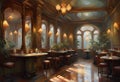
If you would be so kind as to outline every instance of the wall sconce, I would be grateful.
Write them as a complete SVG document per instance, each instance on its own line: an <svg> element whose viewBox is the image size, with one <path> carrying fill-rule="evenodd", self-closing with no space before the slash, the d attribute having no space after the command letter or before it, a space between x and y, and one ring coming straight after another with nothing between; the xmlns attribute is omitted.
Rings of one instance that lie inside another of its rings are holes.
<svg viewBox="0 0 120 82"><path fill-rule="evenodd" d="M12 20L13 18L13 16L11 14L8 18L8 20Z"/></svg>
<svg viewBox="0 0 120 82"><path fill-rule="evenodd" d="M25 26L25 30L27 33L30 29L29 25L26 23Z"/></svg>
<svg viewBox="0 0 120 82"><path fill-rule="evenodd" d="M8 34L11 36L14 34L11 32Z"/></svg>
<svg viewBox="0 0 120 82"><path fill-rule="evenodd" d="M118 31L119 27L117 23L115 21L113 25Z"/></svg>
<svg viewBox="0 0 120 82"><path fill-rule="evenodd" d="M42 33L42 28L39 28L38 32L41 33Z"/></svg>
<svg viewBox="0 0 120 82"><path fill-rule="evenodd" d="M111 30L109 28L107 31L107 34L110 34L111 32Z"/></svg>
<svg viewBox="0 0 120 82"><path fill-rule="evenodd" d="M59 33L57 31L56 36L57 38L59 34Z"/></svg>
<svg viewBox="0 0 120 82"><path fill-rule="evenodd" d="M48 34L50 36L53 34L51 33L53 32L49 31Z"/></svg>
<svg viewBox="0 0 120 82"><path fill-rule="evenodd" d="M65 32L63 35L63 38L67 38L67 36Z"/></svg>
<svg viewBox="0 0 120 82"><path fill-rule="evenodd" d="M34 34L36 32L36 28L34 26L33 30Z"/></svg>
<svg viewBox="0 0 120 82"><path fill-rule="evenodd" d="M72 34L70 34L69 37L70 40L74 39L73 38Z"/></svg>
<svg viewBox="0 0 120 82"><path fill-rule="evenodd" d="M16 35L19 33L15 30L14 33Z"/></svg>
<svg viewBox="0 0 120 82"><path fill-rule="evenodd" d="M9 27L9 25L7 21L8 20L4 20L3 22L3 26L5 29Z"/></svg>

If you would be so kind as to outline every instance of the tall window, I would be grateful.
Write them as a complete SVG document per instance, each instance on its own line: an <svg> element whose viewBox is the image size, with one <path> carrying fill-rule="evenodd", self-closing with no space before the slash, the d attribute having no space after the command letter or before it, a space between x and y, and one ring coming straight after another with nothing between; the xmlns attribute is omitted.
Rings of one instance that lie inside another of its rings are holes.
<svg viewBox="0 0 120 82"><path fill-rule="evenodd" d="M54 27L51 23L50 25L50 32L49 30L50 36L50 47L51 49L54 44Z"/></svg>
<svg viewBox="0 0 120 82"><path fill-rule="evenodd" d="M76 35L77 42L76 40L77 44L77 48L80 48L78 49L82 48L86 49L90 48L90 41L92 40L97 41L99 33L99 30L93 25L85 25L79 28L78 29L76 33L77 37Z"/></svg>
<svg viewBox="0 0 120 82"><path fill-rule="evenodd" d="M21 14L16 10L12 10L11 8L7 8L6 10L5 8L4 15L4 19L8 22L9 26L9 27L5 29L5 38L8 44L10 49L15 48L20 49L21 48L22 40L22 29Z"/></svg>
<svg viewBox="0 0 120 82"><path fill-rule="evenodd" d="M82 42L82 36L81 38L82 34L81 36L82 32L79 30L77 32L77 42L76 40L77 44L77 48L80 48L78 49L82 48L82 44L81 46Z"/></svg>
<svg viewBox="0 0 120 82"><path fill-rule="evenodd" d="M60 43L61 42L60 35L60 28L58 28L57 31L56 35L57 39L57 43Z"/></svg>
<svg viewBox="0 0 120 82"><path fill-rule="evenodd" d="M25 29L25 40L26 48L31 48L31 42L32 44L31 39L31 20L30 16L26 16Z"/></svg>
<svg viewBox="0 0 120 82"><path fill-rule="evenodd" d="M85 31L83 34L83 39L84 37L83 41L84 39L84 48L87 49L88 49L90 45L90 41L92 37L91 32L89 31Z"/></svg>
<svg viewBox="0 0 120 82"><path fill-rule="evenodd" d="M41 29L42 28L41 38L42 48L45 48L46 46L46 24L42 23Z"/></svg>

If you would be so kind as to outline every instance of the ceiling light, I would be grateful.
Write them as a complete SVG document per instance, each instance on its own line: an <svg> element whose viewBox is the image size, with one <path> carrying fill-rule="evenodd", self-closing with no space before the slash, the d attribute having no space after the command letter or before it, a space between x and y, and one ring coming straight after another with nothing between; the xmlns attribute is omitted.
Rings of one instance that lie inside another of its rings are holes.
<svg viewBox="0 0 120 82"><path fill-rule="evenodd" d="M68 11L70 11L72 7L71 6L70 4L67 4L64 2L61 3L56 5L56 10L62 12L60 13L64 14Z"/></svg>

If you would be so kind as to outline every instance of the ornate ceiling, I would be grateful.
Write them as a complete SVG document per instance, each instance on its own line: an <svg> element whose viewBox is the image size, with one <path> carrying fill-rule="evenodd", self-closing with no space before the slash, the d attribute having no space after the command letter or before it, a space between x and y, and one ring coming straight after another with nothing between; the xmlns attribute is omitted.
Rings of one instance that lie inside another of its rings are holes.
<svg viewBox="0 0 120 82"><path fill-rule="evenodd" d="M37 6L41 8L42 10L41 9L42 14L48 17L55 19L59 20L58 21L75 23L88 21L99 22L103 22L108 15L109 15L120 0L10 0L13 2L17 2L17 4L22 4L26 5L27 8L29 8L33 9ZM64 1L66 3L70 3L72 7L72 9L68 12L64 14L64 15L57 11L55 7L56 7L56 5Z"/></svg>
<svg viewBox="0 0 120 82"><path fill-rule="evenodd" d="M48 10L50 9L52 12L45 11L44 13L49 14L47 15L52 16L56 17L55 16L62 20L70 22L82 22L89 21L100 22L105 20L105 19L112 10L114 6L113 7L113 3L114 5L119 1L117 0L116 1L116 2L112 0L43 0L45 6L46 5L47 5ZM70 11L63 15L59 12L55 10L55 6L60 3L63 2L63 1L67 3L70 3L72 7L71 11ZM58 14L57 16L54 14ZM46 2L47 4L45 4Z"/></svg>

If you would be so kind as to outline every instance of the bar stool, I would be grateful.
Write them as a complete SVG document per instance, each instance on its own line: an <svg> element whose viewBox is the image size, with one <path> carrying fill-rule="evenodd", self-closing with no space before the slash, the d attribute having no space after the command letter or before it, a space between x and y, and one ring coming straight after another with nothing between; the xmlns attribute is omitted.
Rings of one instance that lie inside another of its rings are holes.
<svg viewBox="0 0 120 82"><path fill-rule="evenodd" d="M44 71L47 78L49 76L51 67L51 63L50 60L46 59L43 61L44 69Z"/></svg>
<svg viewBox="0 0 120 82"><path fill-rule="evenodd" d="M120 80L120 66L114 66L113 69L112 76L114 80Z"/></svg>
<svg viewBox="0 0 120 82"><path fill-rule="evenodd" d="M15 68L15 63L13 62L5 62L1 64L0 63L3 73L3 78L4 76L3 80L6 80L13 81L13 77L12 76L14 75L9 74L11 73L6 74L6 71L11 70L13 70L14 66ZM12 74L13 74L13 73L12 72Z"/></svg>

